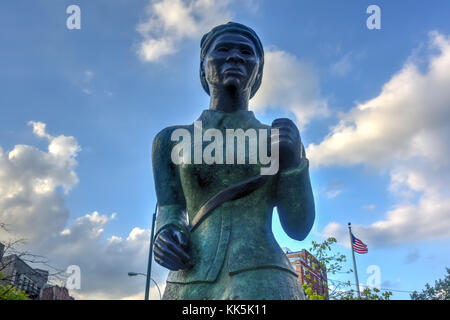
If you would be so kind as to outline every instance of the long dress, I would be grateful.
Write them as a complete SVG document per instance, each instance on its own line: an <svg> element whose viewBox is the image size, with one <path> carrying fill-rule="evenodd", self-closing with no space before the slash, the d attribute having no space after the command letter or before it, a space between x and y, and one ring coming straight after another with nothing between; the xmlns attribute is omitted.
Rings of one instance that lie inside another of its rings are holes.
<svg viewBox="0 0 450 320"><path fill-rule="evenodd" d="M311 229L315 216L314 203L309 176L309 161L304 157L297 167L281 171L271 177L259 188L243 198L226 202L213 211L203 223L190 234L188 226L202 205L224 188L243 180L260 174L261 164L248 164L249 153L247 148L245 164L196 164L190 163L175 165L171 158L172 150L177 141L172 141L172 133L177 129L187 129L194 137L194 124L183 126L175 126L164 129L155 137L152 154L154 176L159 208L155 238L161 230L170 225L178 227L189 235L190 253L194 268L187 270L171 271L168 276L163 299L207 300L246 299L250 300L277 299L289 300L296 299L305 299L294 269L276 241L272 232L272 210L276 206L283 228L290 237L302 241ZM226 129L265 129L270 130L270 126L262 124L256 119L252 111L239 111L228 113L212 110L204 110L200 117L203 132L208 129L213 128L220 130L226 138ZM203 141L204 147L211 143ZM192 152L194 142L192 138ZM224 148L224 162L226 153Z"/></svg>

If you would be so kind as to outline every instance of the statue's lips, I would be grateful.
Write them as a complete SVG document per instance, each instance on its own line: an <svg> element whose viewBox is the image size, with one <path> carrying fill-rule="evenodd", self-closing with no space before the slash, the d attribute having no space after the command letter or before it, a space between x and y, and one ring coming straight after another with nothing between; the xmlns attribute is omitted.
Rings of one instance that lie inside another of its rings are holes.
<svg viewBox="0 0 450 320"><path fill-rule="evenodd" d="M243 76L244 74L240 69L234 68L227 68L229 69L225 69L224 73L229 74L237 74Z"/></svg>

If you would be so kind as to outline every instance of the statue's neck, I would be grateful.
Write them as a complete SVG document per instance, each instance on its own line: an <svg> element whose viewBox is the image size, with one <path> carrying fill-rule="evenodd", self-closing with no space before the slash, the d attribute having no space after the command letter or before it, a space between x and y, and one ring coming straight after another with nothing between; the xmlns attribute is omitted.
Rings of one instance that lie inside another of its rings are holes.
<svg viewBox="0 0 450 320"><path fill-rule="evenodd" d="M209 109L219 111L230 113L240 110L248 110L249 93L245 92L239 92L234 88L227 88L220 90L214 89L210 91L210 96L211 96Z"/></svg>

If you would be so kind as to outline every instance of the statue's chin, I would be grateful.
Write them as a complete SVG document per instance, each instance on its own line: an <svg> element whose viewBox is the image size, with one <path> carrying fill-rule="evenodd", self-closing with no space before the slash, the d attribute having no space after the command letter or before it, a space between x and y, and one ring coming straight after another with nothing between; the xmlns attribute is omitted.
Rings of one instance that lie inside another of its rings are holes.
<svg viewBox="0 0 450 320"><path fill-rule="evenodd" d="M228 91L231 93L235 93L239 91L241 87L241 83L240 79L232 77L233 78L228 78L227 81L225 81L224 85L227 91Z"/></svg>

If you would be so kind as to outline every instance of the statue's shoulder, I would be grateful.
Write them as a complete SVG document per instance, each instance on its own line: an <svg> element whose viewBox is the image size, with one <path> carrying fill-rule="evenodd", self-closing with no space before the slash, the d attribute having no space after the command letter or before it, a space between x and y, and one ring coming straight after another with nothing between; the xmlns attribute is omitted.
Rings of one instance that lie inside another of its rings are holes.
<svg viewBox="0 0 450 320"><path fill-rule="evenodd" d="M261 123L261 128L264 129L270 130L271 128L271 126L263 123Z"/></svg>
<svg viewBox="0 0 450 320"><path fill-rule="evenodd" d="M173 125L175 126L170 126L163 129L159 132L156 135L153 141L153 144L162 145L164 146L172 144L172 142L171 137L173 132L178 129L184 129L188 130L190 126L188 125Z"/></svg>
<svg viewBox="0 0 450 320"><path fill-rule="evenodd" d="M271 129L271 126L260 122L258 121L257 125L254 126L255 129L260 129L258 130L264 129L268 131L269 133Z"/></svg>

